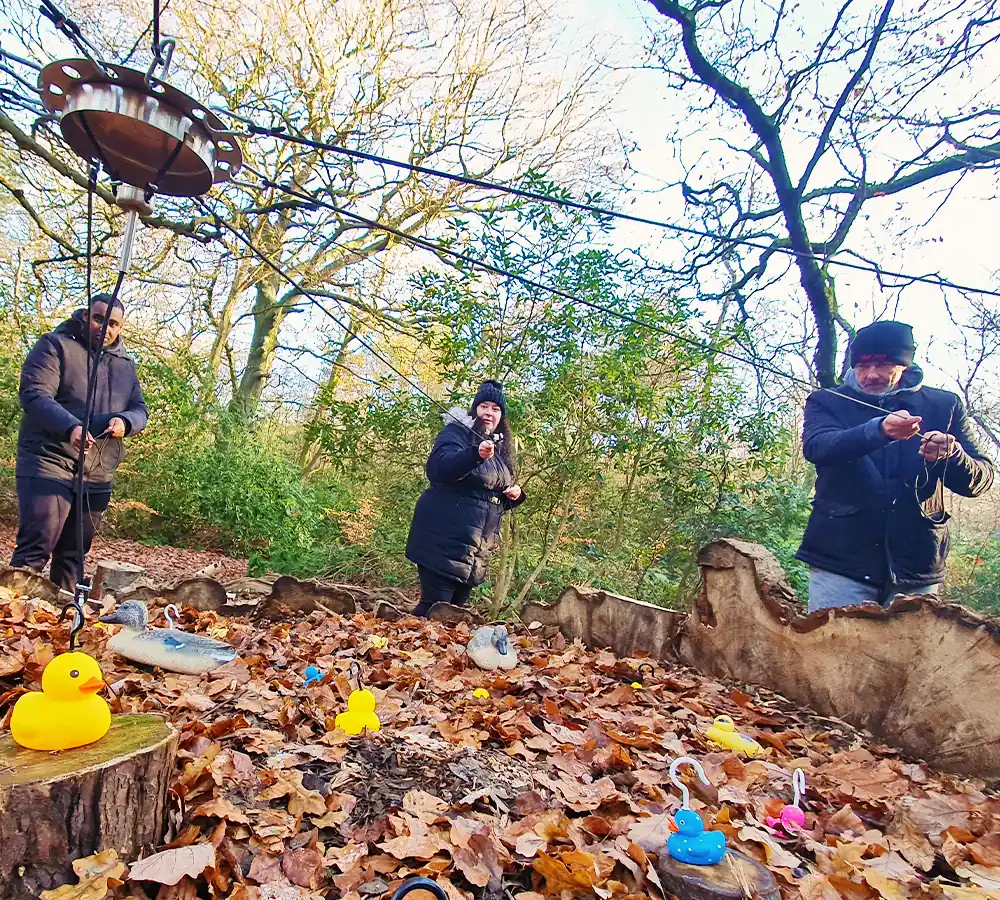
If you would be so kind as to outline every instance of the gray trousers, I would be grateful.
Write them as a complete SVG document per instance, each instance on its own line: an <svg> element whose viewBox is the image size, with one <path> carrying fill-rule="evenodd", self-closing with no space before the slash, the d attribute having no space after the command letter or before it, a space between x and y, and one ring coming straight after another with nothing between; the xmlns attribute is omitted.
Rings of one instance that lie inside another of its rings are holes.
<svg viewBox="0 0 1000 900"><path fill-rule="evenodd" d="M808 613L823 609L844 607L860 605L867 602L885 605L897 594L912 595L912 594L935 595L939 594L940 584L918 585L903 583L895 583L879 588L862 583L828 571L810 567L810 575L808 593Z"/></svg>

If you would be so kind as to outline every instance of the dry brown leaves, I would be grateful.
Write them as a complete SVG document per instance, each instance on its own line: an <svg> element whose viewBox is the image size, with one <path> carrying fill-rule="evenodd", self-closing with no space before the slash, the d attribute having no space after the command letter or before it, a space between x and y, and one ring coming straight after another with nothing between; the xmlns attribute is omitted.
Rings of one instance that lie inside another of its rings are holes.
<svg viewBox="0 0 1000 900"><path fill-rule="evenodd" d="M663 852L678 797L666 774L671 760L682 753L697 756L714 784L709 790L691 782L693 806L737 848L770 867L786 895L816 900L949 900L1000 897L1000 803L980 786L929 771L763 692L752 694L660 663L642 691L628 686L639 663L553 639L541 642L514 628L522 665L510 673L486 673L469 667L464 652L468 626L314 614L305 620L263 626L186 609L185 628L226 635L239 652L239 661L205 677L141 673L106 650L106 633L88 628L83 648L97 657L116 694L115 712L162 711L182 730L168 848L133 865L130 884L158 889L157 900L322 900L376 900L415 872L435 878L452 900L507 894L515 900L659 896L655 857ZM66 647L55 609L29 598L0 599L0 717L23 686L33 686L48 659ZM351 688L348 671L356 661L376 698L383 731L351 740L333 727ZM767 758L750 763L706 745L703 733L716 715L725 713L769 748ZM762 824L791 798L790 770L803 767L808 781L806 830L793 840L777 837ZM119 862L79 860L80 885L61 888L45 900L99 900L125 871ZM311 663L332 676L323 684L305 687L302 672ZM472 697L481 686L489 699Z"/></svg>

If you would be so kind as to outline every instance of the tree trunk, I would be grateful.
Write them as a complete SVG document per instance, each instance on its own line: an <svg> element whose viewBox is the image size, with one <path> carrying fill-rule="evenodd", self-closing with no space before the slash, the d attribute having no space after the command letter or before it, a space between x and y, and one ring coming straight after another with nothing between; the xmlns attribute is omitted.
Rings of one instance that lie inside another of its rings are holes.
<svg viewBox="0 0 1000 900"><path fill-rule="evenodd" d="M247 362L231 402L231 409L242 416L249 417L255 412L259 400L272 372L277 346L280 327L287 313L287 305L279 300L278 295L282 282L278 276L274 275L263 280L256 285L256 298L253 311L254 329Z"/></svg>
<svg viewBox="0 0 1000 900"><path fill-rule="evenodd" d="M516 512L512 511L503 520L501 544L501 553L498 568L498 577L490 607L490 620L498 618L509 594L513 579L516 556L518 536L516 525Z"/></svg>
<svg viewBox="0 0 1000 900"><path fill-rule="evenodd" d="M168 789L174 774L177 733L163 718L150 715L115 716L109 733L93 745L53 754L19 748L7 734L0 739L0 900L33 900L40 892L75 882L72 861L112 848L127 862L163 841L167 820Z"/></svg>

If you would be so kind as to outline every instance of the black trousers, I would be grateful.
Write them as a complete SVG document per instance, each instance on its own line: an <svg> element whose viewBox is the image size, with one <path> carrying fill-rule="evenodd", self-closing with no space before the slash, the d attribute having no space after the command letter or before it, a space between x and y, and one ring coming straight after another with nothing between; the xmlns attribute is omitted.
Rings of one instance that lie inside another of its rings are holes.
<svg viewBox="0 0 1000 900"><path fill-rule="evenodd" d="M51 557L51 580L60 587L72 593L84 570L84 561L111 497L111 490L88 491L83 497L83 545L79 544L76 495L73 484L40 478L18 477L16 481L19 507L19 524L15 550L10 562L11 567L25 567L41 572Z"/></svg>
<svg viewBox="0 0 1000 900"><path fill-rule="evenodd" d="M422 566L418 566L418 573L421 586L421 599L414 611L414 615L426 617L430 609L435 603L444 602L459 606L467 605L473 586L445 577Z"/></svg>

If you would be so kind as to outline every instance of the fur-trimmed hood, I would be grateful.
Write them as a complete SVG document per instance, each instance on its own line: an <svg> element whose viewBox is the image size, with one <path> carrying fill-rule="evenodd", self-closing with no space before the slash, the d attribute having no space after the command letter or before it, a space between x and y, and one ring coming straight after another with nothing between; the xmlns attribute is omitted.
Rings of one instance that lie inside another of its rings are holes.
<svg viewBox="0 0 1000 900"><path fill-rule="evenodd" d="M467 428L473 429L475 422L474 417L465 409L459 406L454 406L442 414L442 420L444 425L458 424Z"/></svg>

